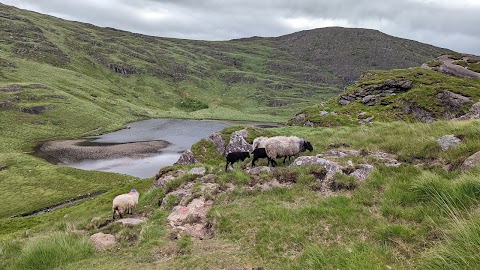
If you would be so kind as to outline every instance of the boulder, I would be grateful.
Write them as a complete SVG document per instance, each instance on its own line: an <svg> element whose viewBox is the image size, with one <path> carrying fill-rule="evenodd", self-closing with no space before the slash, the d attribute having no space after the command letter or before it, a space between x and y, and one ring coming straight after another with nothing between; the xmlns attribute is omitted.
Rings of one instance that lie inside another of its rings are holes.
<svg viewBox="0 0 480 270"><path fill-rule="evenodd" d="M171 213L167 218L171 227L179 231L183 232L191 236L196 238L203 239L208 238L212 236L211 226L206 217L208 211L212 205L212 201L206 201L200 198L196 198L191 201L187 206L176 206Z"/></svg>
<svg viewBox="0 0 480 270"><path fill-rule="evenodd" d="M444 90L443 92L437 94L436 96L441 102L443 106L448 108L450 110L457 110L461 108L466 105L473 103L473 101L469 98L465 96L458 94L455 93L448 90Z"/></svg>
<svg viewBox="0 0 480 270"><path fill-rule="evenodd" d="M224 154L225 150L225 142L224 140L218 132L214 132L209 135L208 140L212 142L216 147L218 153L220 154Z"/></svg>
<svg viewBox="0 0 480 270"><path fill-rule="evenodd" d="M117 243L115 236L110 234L105 234L101 232L91 235L90 240L97 250L104 250L108 247L113 245Z"/></svg>
<svg viewBox="0 0 480 270"><path fill-rule="evenodd" d="M431 123L436 120L435 119L432 113L415 103L411 102L404 102L403 112L407 114L411 114L416 118L421 121L425 123Z"/></svg>
<svg viewBox="0 0 480 270"><path fill-rule="evenodd" d="M156 175L156 179L153 182L153 184L159 186L163 186L167 183L185 174L185 171L181 170L176 170L178 171L160 171L160 173Z"/></svg>
<svg viewBox="0 0 480 270"><path fill-rule="evenodd" d="M480 166L480 151L477 152L466 159L461 166L461 170L464 172L467 171L472 168L478 166Z"/></svg>
<svg viewBox="0 0 480 270"><path fill-rule="evenodd" d="M253 147L243 138L247 136L248 136L248 132L244 129L244 130L237 131L232 134L230 138L230 140L225 150L225 154L231 153L234 152L251 152L253 151Z"/></svg>
<svg viewBox="0 0 480 270"><path fill-rule="evenodd" d="M185 151L181 154L181 155L177 162L174 164L182 165L186 165L197 164L198 162L195 158L192 151L189 149Z"/></svg>
<svg viewBox="0 0 480 270"><path fill-rule="evenodd" d="M212 174L208 174L198 179L198 181L205 182L214 182L216 178L216 175Z"/></svg>
<svg viewBox="0 0 480 270"><path fill-rule="evenodd" d="M324 117L328 115L329 113L326 111L320 111L319 114L320 116Z"/></svg>
<svg viewBox="0 0 480 270"><path fill-rule="evenodd" d="M301 156L294 160L290 166L299 166L314 165L324 167L327 171L326 175L326 179L330 179L331 178L337 173L343 173L342 171L342 167L336 163L320 157L316 156Z"/></svg>
<svg viewBox="0 0 480 270"><path fill-rule="evenodd" d="M453 135L445 135L438 139L437 138L437 143L441 146L442 150L447 150L455 146L461 142L461 139L460 139Z"/></svg>

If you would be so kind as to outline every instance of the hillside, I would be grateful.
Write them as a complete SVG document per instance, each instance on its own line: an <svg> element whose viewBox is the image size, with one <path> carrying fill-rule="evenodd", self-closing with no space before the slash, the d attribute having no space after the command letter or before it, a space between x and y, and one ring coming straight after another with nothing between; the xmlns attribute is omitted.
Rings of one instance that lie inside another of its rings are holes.
<svg viewBox="0 0 480 270"><path fill-rule="evenodd" d="M480 263L480 211L480 171L471 160L480 156L479 120L447 121L465 114L480 97L478 80L452 76L444 73L471 74L479 69L476 57L461 56L450 51L364 29L326 28L300 32L276 38L249 38L219 42L197 41L154 37L64 20L0 4L0 185L2 204L0 211L0 269L406 269L475 269ZM301 111L290 123L298 125L267 129L238 126L226 128L217 136L223 149L232 135L251 144L257 136L298 136L312 143L314 151L301 153L285 163L279 158L277 168L268 168L266 158L257 162L258 167L251 169L251 158L235 164L235 170L225 172L225 157L214 142L204 139L191 146L195 164L169 166L161 169L153 179L141 179L121 174L82 170L53 164L29 154L38 142L94 135L123 128L130 121L160 117L281 122ZM140 192L139 202L131 216L140 224L126 225L112 221L112 199L134 188ZM114 239L109 246L95 248L90 239L94 235ZM21 216L66 202L63 207L37 215ZM410 111L429 112L424 124ZM446 149L440 138L454 139ZM68 205L71 199L92 198ZM427 63L425 68L408 68ZM446 104L443 100L460 101Z"/></svg>
<svg viewBox="0 0 480 270"><path fill-rule="evenodd" d="M416 66L448 51L425 44L389 36L374 30L360 29L326 28L300 32L276 38L251 38L220 42L185 40L147 36L108 28L102 28L87 24L67 21L7 6L0 5L0 33L2 40L0 47L0 62L2 66L1 87L13 84L41 84L59 92L74 91L70 101L81 108L87 104L108 108L108 100L119 100L126 107L135 107L136 113L150 118L148 110L156 110L159 115L172 110L189 117L225 118L225 110L234 118L248 118L244 115L275 115L280 120L301 108L341 92L342 88L357 78L363 70L401 68ZM70 76L78 77L73 83Z"/></svg>
<svg viewBox="0 0 480 270"><path fill-rule="evenodd" d="M480 58L469 55L451 54L453 55L443 55L436 60L423 64L422 68L398 69L386 71L366 71L358 81L347 88L343 94L319 105L309 107L299 112L289 123L295 125L329 126L352 125L383 121L387 122L400 120L410 122L420 121L427 123L431 123L436 120L467 119L478 118L478 109L480 98L480 74L476 68L480 63Z"/></svg>

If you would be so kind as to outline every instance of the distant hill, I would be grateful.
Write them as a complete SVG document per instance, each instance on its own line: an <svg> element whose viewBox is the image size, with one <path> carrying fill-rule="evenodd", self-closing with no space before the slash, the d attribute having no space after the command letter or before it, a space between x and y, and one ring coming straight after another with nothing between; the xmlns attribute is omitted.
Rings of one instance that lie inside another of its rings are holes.
<svg viewBox="0 0 480 270"><path fill-rule="evenodd" d="M58 96L67 91L71 96L68 103L87 110L92 107L109 111L111 100L118 100L116 105L146 117L153 117L172 112L183 117L222 118L244 118L273 116L272 120L278 121L306 106L336 95L347 85L359 77L361 71L369 69L384 69L412 67L433 59L448 50L409 40L392 37L375 30L338 28L338 27L309 30L274 38L249 38L227 41L202 41L155 37L65 20L0 4L0 87L7 87L13 84L39 84L52 89ZM0 102L11 101L19 111L32 105L28 100L14 101L0 94ZM65 104L60 100L54 100L57 105L53 110ZM53 103L45 99L42 105L49 106ZM74 83L71 76L76 78Z"/></svg>

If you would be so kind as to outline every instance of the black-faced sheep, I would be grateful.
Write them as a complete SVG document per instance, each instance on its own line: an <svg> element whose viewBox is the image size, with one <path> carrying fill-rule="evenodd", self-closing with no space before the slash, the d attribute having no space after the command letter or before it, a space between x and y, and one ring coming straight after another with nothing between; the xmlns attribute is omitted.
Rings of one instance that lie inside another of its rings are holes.
<svg viewBox="0 0 480 270"><path fill-rule="evenodd" d="M258 159L263 158L268 158L265 148L257 148L252 152L253 156L252 163L251 162L252 167L255 167L255 163ZM269 158L269 165L271 161Z"/></svg>
<svg viewBox="0 0 480 270"><path fill-rule="evenodd" d="M272 166L276 166L274 159L281 157L287 157L294 156L298 154L307 150L312 151L313 147L310 142L304 140L304 139L293 136L289 137L283 136L278 136L270 138L264 142L266 153Z"/></svg>
<svg viewBox="0 0 480 270"><path fill-rule="evenodd" d="M230 152L232 153L228 153L226 157L226 165L225 170L226 172L229 164L234 168L233 165L235 162L240 161L244 161L245 159L250 157L250 153L248 152Z"/></svg>
<svg viewBox="0 0 480 270"><path fill-rule="evenodd" d="M125 194L122 194L115 197L112 204L113 216L113 220L115 219L115 215L116 213L122 218L122 214L126 213L131 214L133 209L138 203L139 196L139 192L135 189L132 189L129 193Z"/></svg>

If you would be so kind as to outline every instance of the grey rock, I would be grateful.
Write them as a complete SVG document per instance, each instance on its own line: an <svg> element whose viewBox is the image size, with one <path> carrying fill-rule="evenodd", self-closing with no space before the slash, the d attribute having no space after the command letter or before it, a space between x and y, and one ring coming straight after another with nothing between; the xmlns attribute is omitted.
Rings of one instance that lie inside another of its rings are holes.
<svg viewBox="0 0 480 270"><path fill-rule="evenodd" d="M469 170L474 167L479 166L480 166L480 151L478 151L466 159L461 166L461 170L464 172Z"/></svg>
<svg viewBox="0 0 480 270"><path fill-rule="evenodd" d="M448 90L444 90L443 92L437 94L436 97L441 101L443 106L448 108L450 110L457 110L461 108L466 105L473 103L473 101L469 98L465 96L458 94L452 92Z"/></svg>
<svg viewBox="0 0 480 270"><path fill-rule="evenodd" d="M172 175L166 175L154 181L154 184L158 186L163 186L167 183L177 178Z"/></svg>
<svg viewBox="0 0 480 270"><path fill-rule="evenodd" d="M358 156L360 155L360 151L358 150L329 150L324 153L324 156L331 157L342 158L346 156Z"/></svg>
<svg viewBox="0 0 480 270"><path fill-rule="evenodd" d="M376 117L373 116L371 116L363 120L365 123L369 123Z"/></svg>
<svg viewBox="0 0 480 270"><path fill-rule="evenodd" d="M253 151L253 147L244 139L248 134L249 133L245 130L241 130L241 131L234 132L231 136L230 140L226 148L225 153L226 154L234 152L251 152Z"/></svg>
<svg viewBox="0 0 480 270"><path fill-rule="evenodd" d="M329 113L326 111L320 111L319 114L320 116L324 117L328 115Z"/></svg>
<svg viewBox="0 0 480 270"><path fill-rule="evenodd" d="M185 151L184 151L178 160L175 164L182 165L186 165L197 164L198 162L195 158L192 151L189 149Z"/></svg>
<svg viewBox="0 0 480 270"><path fill-rule="evenodd" d="M441 146L442 150L447 150L455 146L461 142L461 140L453 135L445 135L438 139L437 138L437 143Z"/></svg>
<svg viewBox="0 0 480 270"><path fill-rule="evenodd" d="M360 169L355 170L353 173L349 174L353 176L357 179L363 181L369 176L374 167L375 166L373 166L369 164L362 164Z"/></svg>
<svg viewBox="0 0 480 270"><path fill-rule="evenodd" d="M294 160L290 166L299 166L314 165L318 166L323 167L327 170L326 179L328 179L332 178L335 174L336 173L343 173L342 171L342 167L338 164L329 160L320 157L312 156L301 156Z"/></svg>
<svg viewBox="0 0 480 270"><path fill-rule="evenodd" d="M144 218L125 218L118 220L115 222L121 223L125 226L133 226L137 225L146 221L146 219Z"/></svg>
<svg viewBox="0 0 480 270"><path fill-rule="evenodd" d="M206 173L206 169L203 167L197 167L193 168L188 172L189 174L198 175L202 175L202 176Z"/></svg>
<svg viewBox="0 0 480 270"><path fill-rule="evenodd" d="M419 120L425 123L431 123L436 120L435 119L430 111L427 110L418 105L418 104L410 102L404 102L404 106L403 109L404 113L411 114Z"/></svg>
<svg viewBox="0 0 480 270"><path fill-rule="evenodd" d="M344 99L340 99L338 103L340 104L338 105L345 106L351 103L352 102Z"/></svg>
<svg viewBox="0 0 480 270"><path fill-rule="evenodd" d="M362 100L362 103L368 105L372 104L373 105L374 105L376 100L376 96L374 95L369 95L365 96Z"/></svg>
<svg viewBox="0 0 480 270"><path fill-rule="evenodd" d="M216 149L219 154L224 154L225 150L225 142L224 140L218 132L214 132L209 135L208 140L212 142L216 147Z"/></svg>
<svg viewBox="0 0 480 270"><path fill-rule="evenodd" d="M472 106L466 114L457 118L453 119L456 120L465 120L480 119L480 102L478 102L472 105Z"/></svg>
<svg viewBox="0 0 480 270"><path fill-rule="evenodd" d="M264 166L258 166L260 167L255 167L247 171L251 175L258 175L264 172L268 173L272 173L272 169L270 167Z"/></svg>

